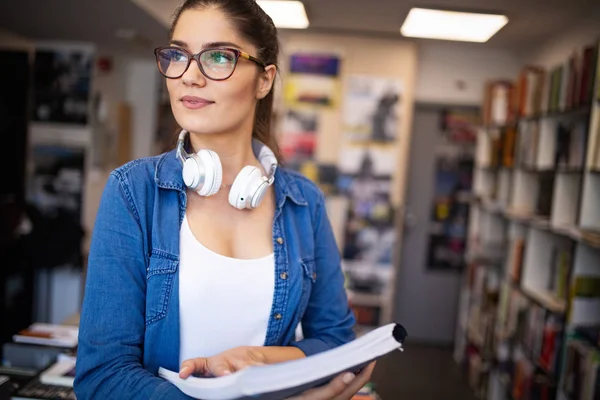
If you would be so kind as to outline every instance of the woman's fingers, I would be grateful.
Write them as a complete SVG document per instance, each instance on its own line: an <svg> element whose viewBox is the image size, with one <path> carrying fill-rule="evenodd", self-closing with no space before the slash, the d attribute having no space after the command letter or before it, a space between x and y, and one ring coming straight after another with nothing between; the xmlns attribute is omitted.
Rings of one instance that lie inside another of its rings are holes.
<svg viewBox="0 0 600 400"><path fill-rule="evenodd" d="M198 357L200 358L195 358L186 360L182 362L179 373L179 378L185 379L193 374L204 374L208 373L208 359L203 357Z"/></svg>
<svg viewBox="0 0 600 400"><path fill-rule="evenodd" d="M375 362L372 362L359 373L341 393L331 398L337 400L349 400L366 384L370 381L371 377L373 371L375 366Z"/></svg>
<svg viewBox="0 0 600 400"><path fill-rule="evenodd" d="M339 375L332 380L326 385L308 390L297 396L286 399L289 400L331 400L342 394L351 382L355 379L355 375L349 372Z"/></svg>

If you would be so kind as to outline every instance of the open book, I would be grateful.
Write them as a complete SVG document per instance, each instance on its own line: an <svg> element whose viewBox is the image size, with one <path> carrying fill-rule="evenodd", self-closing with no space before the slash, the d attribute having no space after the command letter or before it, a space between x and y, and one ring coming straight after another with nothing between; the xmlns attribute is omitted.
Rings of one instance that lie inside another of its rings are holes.
<svg viewBox="0 0 600 400"><path fill-rule="evenodd" d="M226 376L211 378L191 377L180 379L178 373L164 368L159 368L159 375L174 384L184 393L191 397L206 400L240 400L245 399L280 400L327 382L344 371L356 372L378 358L397 349L402 350L402 345L407 335L406 331L401 325L393 323L378 328L348 343L330 350L308 357L276 364L249 367Z"/></svg>

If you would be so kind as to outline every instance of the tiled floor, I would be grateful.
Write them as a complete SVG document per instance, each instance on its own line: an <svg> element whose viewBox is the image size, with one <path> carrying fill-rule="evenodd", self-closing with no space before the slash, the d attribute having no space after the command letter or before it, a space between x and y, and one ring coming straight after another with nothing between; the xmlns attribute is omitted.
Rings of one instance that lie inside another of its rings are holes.
<svg viewBox="0 0 600 400"><path fill-rule="evenodd" d="M406 343L404 352L394 352L386 356L379 361L374 372L372 380L375 384L376 390L383 400L476 400L466 382L466 378L452 358L452 350L448 348L437 347L418 344Z"/></svg>

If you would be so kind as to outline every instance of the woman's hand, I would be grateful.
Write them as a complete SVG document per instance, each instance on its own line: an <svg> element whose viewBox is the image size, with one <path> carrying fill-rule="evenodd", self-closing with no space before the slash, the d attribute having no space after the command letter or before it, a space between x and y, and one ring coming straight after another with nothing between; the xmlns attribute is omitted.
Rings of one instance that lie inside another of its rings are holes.
<svg viewBox="0 0 600 400"><path fill-rule="evenodd" d="M370 379L376 362L372 362L359 373L356 377L351 373L340 374L329 383L324 386L308 390L299 395L286 399L289 400L350 400Z"/></svg>
<svg viewBox="0 0 600 400"><path fill-rule="evenodd" d="M261 347L245 346L241 346L226 351L211 357L201 357L186 360L182 363L179 374L180 378L184 379L192 375L216 376L215 377L226 375L249 366L258 365L263 365L268 362L265 354L261 351Z"/></svg>
<svg viewBox="0 0 600 400"><path fill-rule="evenodd" d="M181 364L179 375L183 380L191 375L218 376L223 376L247 367L256 365L273 364L305 357L304 353L296 347L289 346L285 347L273 346L241 346L226 351L211 357L202 357L186 360Z"/></svg>

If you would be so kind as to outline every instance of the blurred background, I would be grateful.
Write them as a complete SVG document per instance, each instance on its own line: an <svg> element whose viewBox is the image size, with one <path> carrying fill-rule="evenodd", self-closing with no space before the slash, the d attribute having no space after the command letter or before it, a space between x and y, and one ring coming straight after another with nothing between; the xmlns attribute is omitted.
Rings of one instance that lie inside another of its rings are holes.
<svg viewBox="0 0 600 400"><path fill-rule="evenodd" d="M387 1L332 0L268 1L260 2L279 28L281 51L273 123L288 168L299 170L323 189L342 258L349 300L358 320L358 335L391 321L402 323L410 333L405 352L388 355L379 362L370 385L381 399L600 399L598 374L600 310L600 70L599 58L600 3L589 0ZM42 371L77 343L28 344L16 333L38 322L76 329L85 279L86 256L100 196L110 171L130 160L172 150L177 130L164 82L157 69L152 49L167 44L172 14L180 0L25 0L0 2L0 164L5 172L0 192L0 339L3 345L0 374L11 379L1 386L23 398L71 398L68 381L64 390L32 397Z"/></svg>

